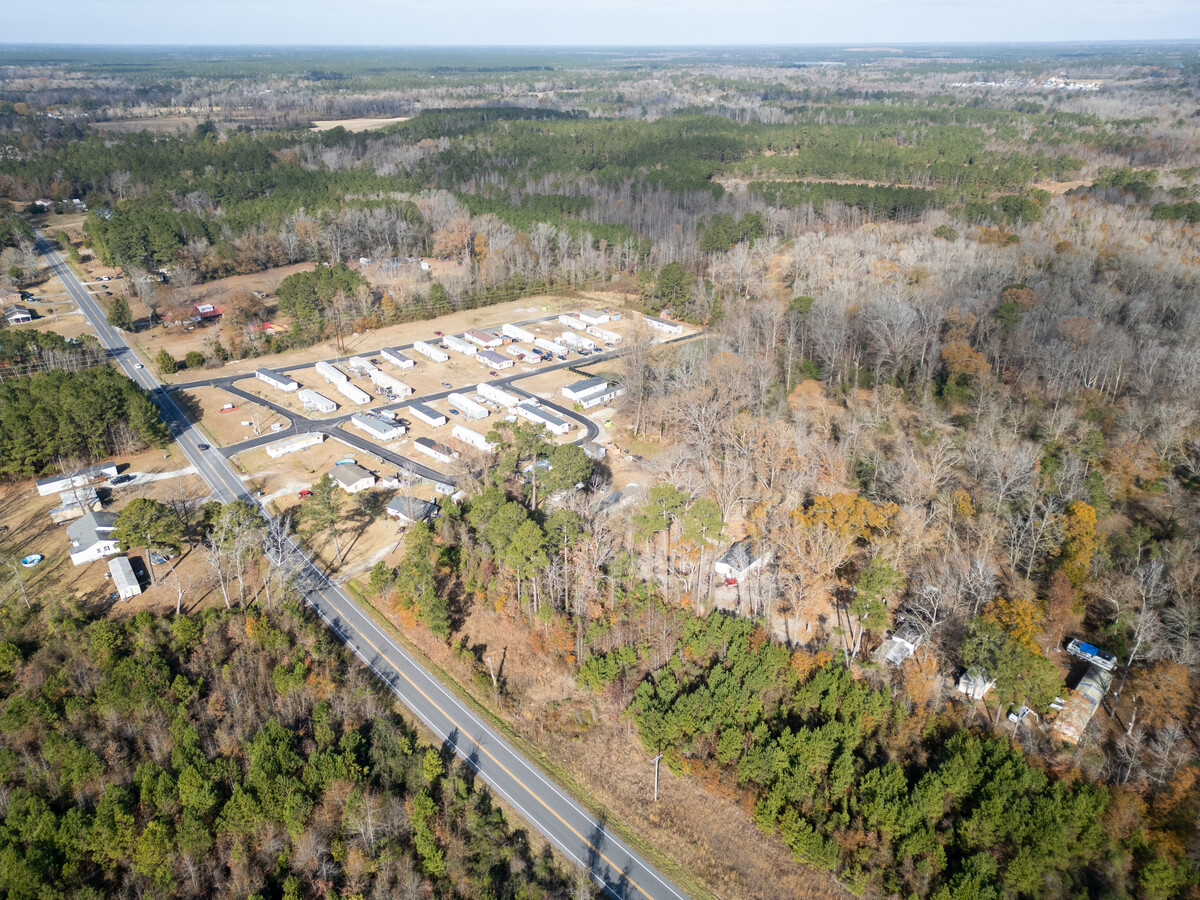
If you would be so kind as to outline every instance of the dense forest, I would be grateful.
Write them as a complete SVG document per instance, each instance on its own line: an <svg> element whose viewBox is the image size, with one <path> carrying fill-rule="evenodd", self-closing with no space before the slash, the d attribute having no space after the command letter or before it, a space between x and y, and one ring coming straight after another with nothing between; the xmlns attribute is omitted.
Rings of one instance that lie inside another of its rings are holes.
<svg viewBox="0 0 1200 900"><path fill-rule="evenodd" d="M0 827L0 892L11 898L150 896L297 898L313 896L555 898L571 896L576 882L508 823L491 797L445 749L423 745L383 692L310 617L294 604L246 615L214 612L165 620L144 612L124 622L98 621L65 603L48 603L37 612L15 603L4 607L4 641L0 645L0 778L3 782L3 823Z"/></svg>

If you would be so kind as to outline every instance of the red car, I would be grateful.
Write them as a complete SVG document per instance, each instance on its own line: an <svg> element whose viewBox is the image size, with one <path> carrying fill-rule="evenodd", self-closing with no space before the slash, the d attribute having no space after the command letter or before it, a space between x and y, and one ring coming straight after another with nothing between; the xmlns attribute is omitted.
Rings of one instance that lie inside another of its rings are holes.
<svg viewBox="0 0 1200 900"><path fill-rule="evenodd" d="M444 336L443 332L437 330L433 331L434 335L439 337Z"/></svg>
<svg viewBox="0 0 1200 900"><path fill-rule="evenodd" d="M489 374L494 377L498 377L498 373L495 371L490 371Z"/></svg>
<svg viewBox="0 0 1200 900"><path fill-rule="evenodd" d="M299 492L299 499L303 500L308 498L312 496L312 491L308 490L303 490Z"/></svg>

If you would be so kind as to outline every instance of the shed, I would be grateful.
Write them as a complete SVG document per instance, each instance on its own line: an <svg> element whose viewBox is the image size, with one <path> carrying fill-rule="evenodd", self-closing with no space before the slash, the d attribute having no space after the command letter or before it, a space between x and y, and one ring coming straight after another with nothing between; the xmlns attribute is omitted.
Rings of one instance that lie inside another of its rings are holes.
<svg viewBox="0 0 1200 900"><path fill-rule="evenodd" d="M109 561L109 568L114 586L121 600L127 600L142 593L142 589L139 581L128 558L124 556L119 556Z"/></svg>

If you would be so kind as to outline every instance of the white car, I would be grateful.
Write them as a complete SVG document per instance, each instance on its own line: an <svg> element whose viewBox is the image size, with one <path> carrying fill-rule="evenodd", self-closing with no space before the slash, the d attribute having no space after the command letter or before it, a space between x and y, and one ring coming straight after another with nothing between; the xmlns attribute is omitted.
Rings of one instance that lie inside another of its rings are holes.
<svg viewBox="0 0 1200 900"><path fill-rule="evenodd" d="M135 364L135 368L140 370L144 368L144 365L140 363L136 363L138 364Z"/></svg>

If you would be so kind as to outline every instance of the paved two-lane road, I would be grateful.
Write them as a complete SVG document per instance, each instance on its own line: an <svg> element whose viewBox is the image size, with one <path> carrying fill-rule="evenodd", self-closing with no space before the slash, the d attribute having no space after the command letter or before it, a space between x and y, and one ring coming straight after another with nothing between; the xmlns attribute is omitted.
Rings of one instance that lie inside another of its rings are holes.
<svg viewBox="0 0 1200 900"><path fill-rule="evenodd" d="M306 586L305 599L337 636L394 692L407 707L474 769L489 785L566 856L584 868L609 895L624 900L686 900L685 895L615 836L597 819L516 750L383 631L354 600L315 566L299 547L293 546L291 563ZM152 393L176 441L218 498L226 502L236 499L255 501L222 454L198 449L204 439L150 372L141 367L121 332L109 326L103 311L58 253L39 234L38 247L99 334L102 345L110 349L126 374Z"/></svg>

